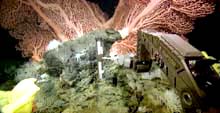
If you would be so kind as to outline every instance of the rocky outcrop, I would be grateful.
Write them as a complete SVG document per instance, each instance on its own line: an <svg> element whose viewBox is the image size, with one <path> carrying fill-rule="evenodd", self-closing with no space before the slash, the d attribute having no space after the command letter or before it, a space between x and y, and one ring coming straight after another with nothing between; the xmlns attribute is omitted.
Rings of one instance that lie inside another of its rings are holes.
<svg viewBox="0 0 220 113"><path fill-rule="evenodd" d="M108 51L112 43L120 37L118 32L110 30L101 30L92 32L78 39L64 43L57 48L49 51L44 56L44 61L39 65L27 65L26 69L22 69L29 73L20 73L21 78L26 77L26 74L28 74L38 78L37 84L41 89L35 99L35 106L36 104L35 112L38 113L106 113L144 113L148 112L159 113L168 113L181 112L182 110L179 98L169 84L169 82L165 79L157 66L153 65L150 72L146 74L141 74L116 64L113 61L103 60L103 67L104 71L102 80L97 79L98 74L96 52L96 43L95 45L96 38L101 38L104 43L105 50L104 56L108 55ZM36 68L33 66L41 66ZM20 72L24 72L21 68ZM28 72L29 69L32 72Z"/></svg>
<svg viewBox="0 0 220 113"><path fill-rule="evenodd" d="M66 42L61 45L57 48L53 50L48 51L44 56L44 60L47 68L47 72L52 76L58 76L67 83L71 86L82 79L81 76L77 76L85 69L90 70L89 74L93 74L94 72L97 68L97 52L96 41L97 39L101 39L103 43L104 47L104 55L108 55L108 52L111 46L115 41L121 39L120 34L116 31L109 29L107 30L100 30L94 31L75 40Z"/></svg>

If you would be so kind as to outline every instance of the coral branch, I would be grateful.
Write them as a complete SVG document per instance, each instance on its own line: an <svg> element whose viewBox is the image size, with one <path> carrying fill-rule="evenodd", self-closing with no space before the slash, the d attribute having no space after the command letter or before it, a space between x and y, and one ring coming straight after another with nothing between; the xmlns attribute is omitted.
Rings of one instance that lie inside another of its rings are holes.
<svg viewBox="0 0 220 113"><path fill-rule="evenodd" d="M137 0L136 3L130 4L129 7L129 12L125 12L123 13L128 13L127 17L125 19L125 23L121 31L122 36L125 36L137 32L137 30L144 29L148 29L161 31L165 32L176 33L182 35L192 31L193 27L193 22L196 18L205 16L208 14L212 13L214 9L214 6L212 2L205 0ZM124 43L130 44L126 42L121 41L116 43L118 44L114 44L113 48L119 47L121 47L117 49L122 49L122 51L125 44ZM116 13L121 11L123 9L119 7L116 8L118 8ZM119 18L120 15L114 14L117 16L113 17L114 18ZM123 3L123 0L121 0L120 3ZM121 4L120 4L118 5L125 6ZM130 35L128 37L131 39ZM135 38L137 37L132 37ZM123 52L118 52L121 53Z"/></svg>
<svg viewBox="0 0 220 113"><path fill-rule="evenodd" d="M19 43L17 47L16 48L21 51L23 52L23 57L29 57L31 56L33 60L38 61L40 61L48 43L49 43L49 41L53 39L53 37L49 31L48 31L37 29L37 27L31 24L27 23L25 24L20 24L15 30L17 31L12 32L11 30L11 34L14 36L16 36L19 41Z"/></svg>
<svg viewBox="0 0 220 113"><path fill-rule="evenodd" d="M44 14L40 8L33 2L35 1L29 0L28 1L28 2L30 5L39 15L41 17L46 21L51 28L53 28L54 31L58 38L62 41L67 41L67 37L62 33L62 29L48 17Z"/></svg>
<svg viewBox="0 0 220 113"><path fill-rule="evenodd" d="M128 27L128 31L131 32L133 28L134 29L138 29L134 27L138 24L139 20L145 16L149 16L146 14L148 14L152 13L155 8L157 8L158 5L159 7L162 2L163 4L163 0L151 0L148 5L148 7L144 8L144 10L138 15L136 16L138 17L135 17L131 24L126 27Z"/></svg>
<svg viewBox="0 0 220 113"><path fill-rule="evenodd" d="M76 23L73 23L73 22L69 20L68 16L62 8L57 4L48 3L46 4L42 2L39 0L37 0L37 3L44 8L49 9L53 11L55 10L56 12L58 10L60 14L61 18L62 16L63 18L64 19L66 24L69 28L69 29L73 29L77 34L77 36L82 36L83 34L83 32L81 26Z"/></svg>
<svg viewBox="0 0 220 113"><path fill-rule="evenodd" d="M207 15L214 10L213 4L208 3L203 0L198 0L194 1L196 0L192 1L194 0L186 1L188 0L183 1L185 0L181 0L179 1L175 0L173 1L174 7L170 7L174 10L178 11L187 15L192 18L202 17Z"/></svg>
<svg viewBox="0 0 220 113"><path fill-rule="evenodd" d="M144 29L154 30L180 34L178 35L183 35L193 30L193 22L196 18L205 16L213 12L214 6L212 2L208 0L120 0L112 18L104 24L105 20L104 14L97 5L85 0L22 0L0 0L0 25L4 28L9 29L12 35L21 42L19 42L19 49L23 51L25 56L31 56L35 59L39 59L44 52L44 48L48 41L56 38L62 41L70 40L83 35L83 34L104 26L106 28L113 28L119 31L123 36L128 38L114 44L112 50L113 52L120 53L135 52L136 48L136 35L137 30ZM35 44L29 45L32 41ZM28 30L24 27L30 28Z"/></svg>
<svg viewBox="0 0 220 113"><path fill-rule="evenodd" d="M114 56L115 55L120 54L124 54L131 53L135 54L136 50L137 41L137 37L136 33L131 33L126 39L119 41L118 41L112 45L112 48L110 50L110 54Z"/></svg>
<svg viewBox="0 0 220 113"><path fill-rule="evenodd" d="M31 57L36 60L39 60L44 52L46 44L51 40L55 38L56 39L63 41L74 39L81 36L86 33L101 27L102 24L105 20L101 11L97 5L86 1L87 0L64 0L66 1L60 0L0 0L0 26L6 29L9 29L10 34L14 37L19 40L19 44L17 47L17 49L22 51L25 57Z"/></svg>

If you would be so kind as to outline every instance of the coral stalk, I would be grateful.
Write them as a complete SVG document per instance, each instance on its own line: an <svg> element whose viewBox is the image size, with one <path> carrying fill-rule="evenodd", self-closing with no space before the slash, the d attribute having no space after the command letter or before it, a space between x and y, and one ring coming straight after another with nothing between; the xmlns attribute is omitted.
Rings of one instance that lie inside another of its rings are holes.
<svg viewBox="0 0 220 113"><path fill-rule="evenodd" d="M49 26L50 24L51 29L52 27L59 40L63 41L67 41L67 37L62 33L62 29L55 23L43 13L39 7L35 4L33 0L28 0L29 5L39 14L39 16L43 18L48 24Z"/></svg>

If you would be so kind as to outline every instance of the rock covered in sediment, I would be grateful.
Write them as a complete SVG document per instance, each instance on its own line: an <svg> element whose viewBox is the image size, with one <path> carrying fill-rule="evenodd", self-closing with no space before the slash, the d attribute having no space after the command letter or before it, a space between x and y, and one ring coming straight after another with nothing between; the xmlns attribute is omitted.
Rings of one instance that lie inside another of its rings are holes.
<svg viewBox="0 0 220 113"><path fill-rule="evenodd" d="M121 39L120 33L114 30L108 29L106 30L99 30L91 32L81 37L71 41L66 42L56 48L45 53L44 58L48 72L51 76L59 76L70 85L74 84L81 79L78 75L84 69L91 69L96 68L97 70L97 57L96 59L97 53L96 40L98 39L102 40L104 47L104 55L108 55L108 52L112 44L117 40ZM89 72L94 74L94 71Z"/></svg>

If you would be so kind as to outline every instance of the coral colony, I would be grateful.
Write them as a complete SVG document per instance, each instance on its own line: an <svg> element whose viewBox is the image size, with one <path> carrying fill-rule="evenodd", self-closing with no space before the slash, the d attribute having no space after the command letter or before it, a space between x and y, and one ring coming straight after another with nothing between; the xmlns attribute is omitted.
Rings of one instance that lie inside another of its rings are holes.
<svg viewBox="0 0 220 113"><path fill-rule="evenodd" d="M154 30L171 33L175 33L182 36L193 30L193 22L196 18L205 16L213 12L215 4L207 0L120 0L116 8L113 16L108 20L105 13L99 8L97 4L92 3L85 0L10 0L1 0L0 15L0 25L4 28L9 30L12 36L19 40L19 44L17 45L17 49L22 51L24 57L32 57L33 60L40 61L43 53L44 53L49 42L54 39L62 42L76 39L84 34L97 29L101 29L112 28L118 30L125 39L114 43L111 52L115 54L134 53L136 50L136 34L137 30L142 29Z"/></svg>

